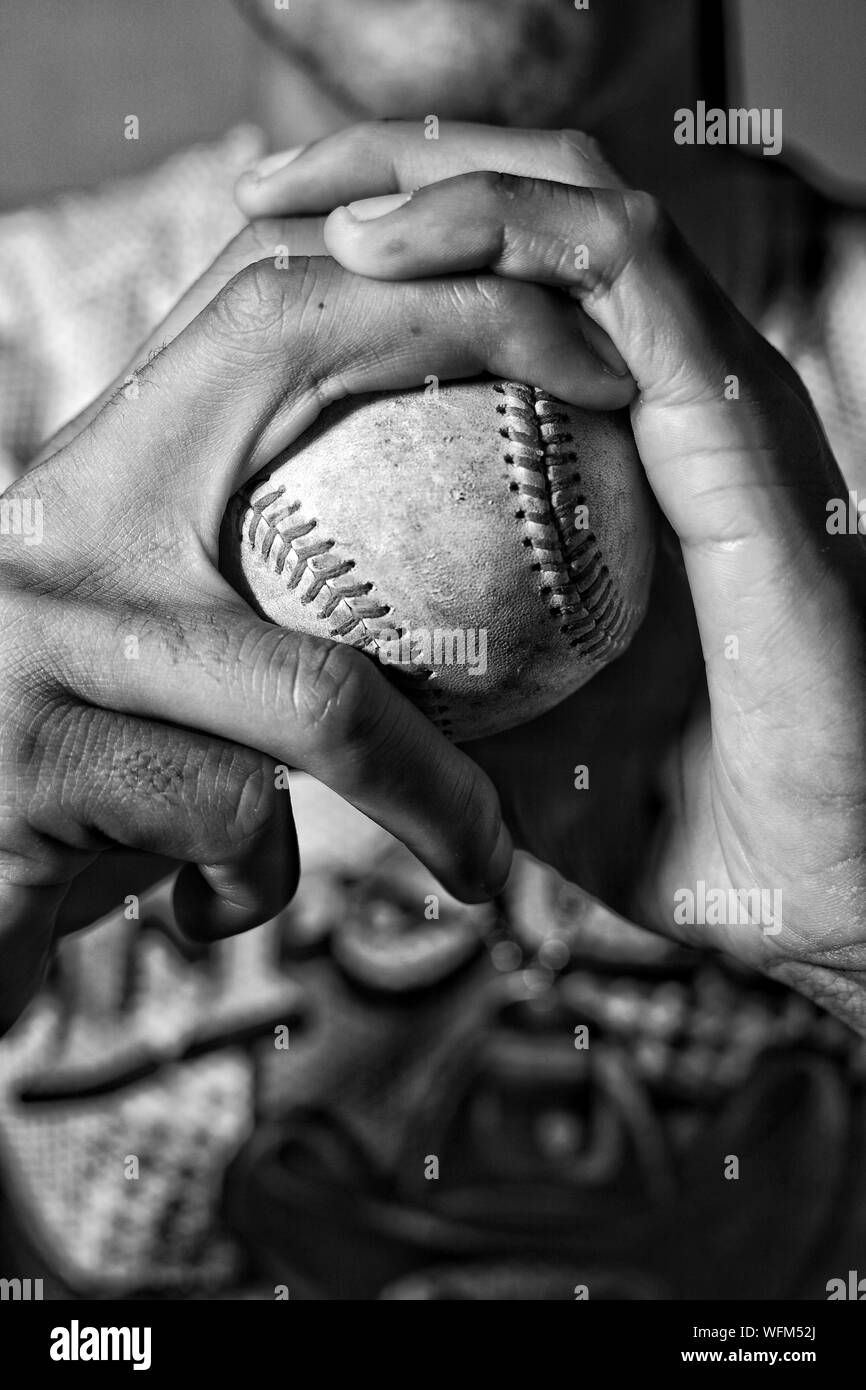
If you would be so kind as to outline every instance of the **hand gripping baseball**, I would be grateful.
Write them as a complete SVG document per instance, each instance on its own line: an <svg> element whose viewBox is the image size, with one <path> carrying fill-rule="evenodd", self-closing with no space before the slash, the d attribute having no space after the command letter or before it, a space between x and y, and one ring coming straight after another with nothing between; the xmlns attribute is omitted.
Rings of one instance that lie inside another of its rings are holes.
<svg viewBox="0 0 866 1390"><path fill-rule="evenodd" d="M283 270L262 259L240 272L185 328L175 315L169 331L183 330L61 448L6 492L3 504L40 521L26 536L4 527L0 552L0 1024L12 1022L38 984L67 887L106 847L121 845L186 861L174 897L180 923L192 934L219 936L273 916L292 893L299 868L287 792L276 789L275 763L298 767L320 778L404 840L455 894L476 901L499 889L512 853L492 784L476 764L452 746L358 652L317 638L287 633L255 617L217 572L217 538L226 503L238 486L304 430L326 404L350 392L415 386L432 370L445 378L485 371L519 378L539 369L551 391L563 388L569 359L599 405L622 405L623 385L598 370L566 311L548 304L549 292L484 276L387 287L360 280L325 258L301 258ZM530 361L517 325L545 319L546 361ZM228 258L249 258L248 238Z"/></svg>
<svg viewBox="0 0 866 1390"><path fill-rule="evenodd" d="M438 142L425 142L415 124L358 127L313 145L269 179L242 179L237 195L248 214L333 211L324 226L327 248L347 268L389 281L487 269L499 277L559 286L628 368L639 389L631 408L635 439L651 487L678 540L688 586L677 587L675 564L630 652L554 714L477 750L499 786L518 839L633 918L694 944L724 948L811 994L866 1031L866 659L863 536L827 535L827 504L860 479L843 480L804 387L792 369L742 317L697 259L653 196L625 189L591 140L576 132L524 132L442 124ZM701 885L725 895L766 891L783 907L770 922L684 921L675 913L678 896ZM576 792L570 778L574 764L588 765L589 786ZM561 393L578 403L579 384Z"/></svg>

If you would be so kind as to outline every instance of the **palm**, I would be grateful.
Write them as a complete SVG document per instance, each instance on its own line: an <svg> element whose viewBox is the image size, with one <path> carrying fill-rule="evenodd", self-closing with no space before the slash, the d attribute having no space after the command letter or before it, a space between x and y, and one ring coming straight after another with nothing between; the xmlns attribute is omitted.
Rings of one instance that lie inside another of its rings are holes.
<svg viewBox="0 0 866 1390"><path fill-rule="evenodd" d="M817 832L815 805L803 804L810 790L821 786L821 769L839 761L839 745L859 749L855 701L847 721L842 709L831 719L827 693L813 693L826 726L824 739L803 720L787 734L800 779L775 808L782 835L776 855L768 842L756 860L755 847L764 843L755 820L766 820L766 794L774 761L769 751L767 763L711 722L705 670L690 594L684 573L669 549L662 549L646 619L628 651L573 696L541 718L499 736L473 743L468 750L495 780L515 842L627 918L699 946L725 949L755 967L774 968L786 979L785 958L808 962L843 949L852 972L866 971L866 959L856 918L840 925L822 902L832 903L835 894L818 894L813 903L804 898L803 878L813 878L812 858L820 869L826 851ZM785 905L782 933L745 930L737 923L677 925L673 914L674 892L702 880L724 892L748 882L778 888ZM589 770L588 789L575 790L574 768L583 763Z"/></svg>
<svg viewBox="0 0 866 1390"><path fill-rule="evenodd" d="M664 546L659 558L648 615L628 651L581 690L542 717L506 733L470 744L469 751L495 781L517 843L616 909L639 919L652 919L653 884L650 862L662 818L669 814L664 788L691 742L685 735L706 706L703 664L687 581L677 561ZM588 788L575 789L575 767L588 767Z"/></svg>

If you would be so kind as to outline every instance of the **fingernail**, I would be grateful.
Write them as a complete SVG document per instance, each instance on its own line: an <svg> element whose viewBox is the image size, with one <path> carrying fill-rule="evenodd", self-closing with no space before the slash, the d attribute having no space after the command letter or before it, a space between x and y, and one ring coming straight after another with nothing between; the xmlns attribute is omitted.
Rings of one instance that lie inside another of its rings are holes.
<svg viewBox="0 0 866 1390"><path fill-rule="evenodd" d="M498 894L504 888L510 873L513 855L513 842L507 828L503 822L500 827L496 844L492 855L487 866L484 877L484 886L491 895Z"/></svg>
<svg viewBox="0 0 866 1390"><path fill-rule="evenodd" d="M588 346L607 371L620 378L626 377L629 373L628 365L605 331L598 326L593 320L586 318L582 325L584 336Z"/></svg>
<svg viewBox="0 0 866 1390"><path fill-rule="evenodd" d="M248 171L250 176L256 180L263 180L280 171L294 161L307 147L303 145L288 150L272 154L262 159Z"/></svg>
<svg viewBox="0 0 866 1390"><path fill-rule="evenodd" d="M368 198L348 204L346 209L355 220L364 222L375 220L396 210L407 203L412 197L412 192L389 195Z"/></svg>

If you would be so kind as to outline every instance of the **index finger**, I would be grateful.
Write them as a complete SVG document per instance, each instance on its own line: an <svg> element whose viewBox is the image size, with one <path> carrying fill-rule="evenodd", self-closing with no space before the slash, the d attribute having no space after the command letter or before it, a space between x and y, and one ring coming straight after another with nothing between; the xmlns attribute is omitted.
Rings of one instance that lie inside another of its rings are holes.
<svg viewBox="0 0 866 1390"><path fill-rule="evenodd" d="M377 121L357 124L302 149L284 164L273 167L275 156L264 164L264 178L254 169L243 173L236 187L236 199L241 210L252 219L270 215L327 213L341 204L373 196L405 192L461 174L483 169L575 185L614 188L623 184L593 138L579 130L521 130L461 122L444 122L432 129L422 121L391 122Z"/></svg>

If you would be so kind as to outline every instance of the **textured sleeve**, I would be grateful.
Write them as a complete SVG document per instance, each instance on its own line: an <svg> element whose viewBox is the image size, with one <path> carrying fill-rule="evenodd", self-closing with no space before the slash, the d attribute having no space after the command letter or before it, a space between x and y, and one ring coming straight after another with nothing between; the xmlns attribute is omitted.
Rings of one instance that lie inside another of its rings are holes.
<svg viewBox="0 0 866 1390"><path fill-rule="evenodd" d="M63 195L43 205L0 217L0 481L4 486L20 473L46 439L88 405L112 381L140 345L243 224L232 197L234 180L264 149L260 131L246 125L231 132L218 144L187 149L144 175L117 180L89 192Z"/></svg>

